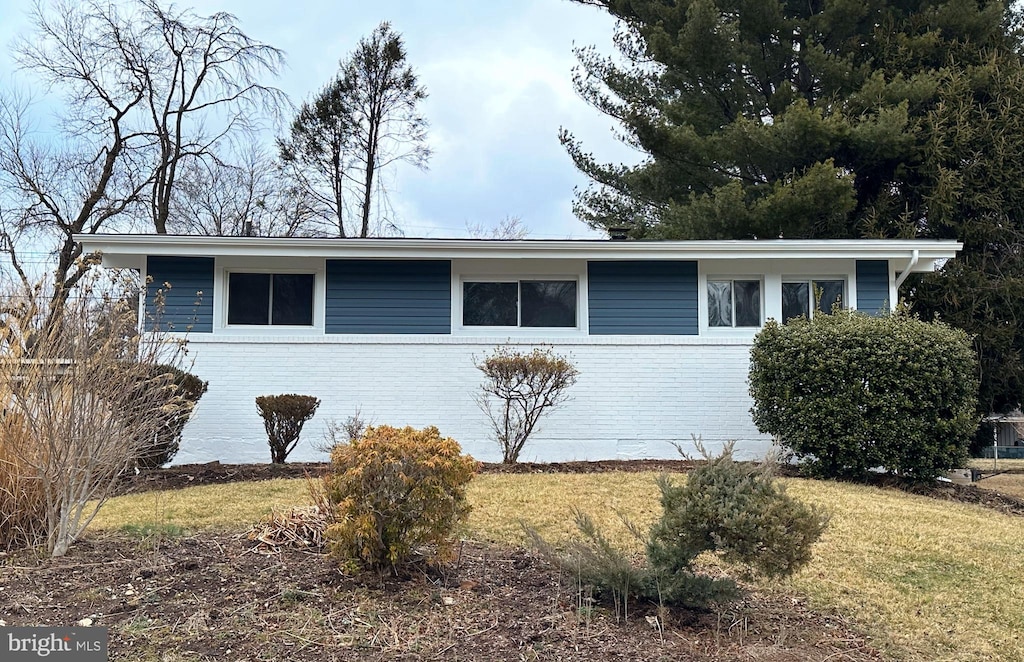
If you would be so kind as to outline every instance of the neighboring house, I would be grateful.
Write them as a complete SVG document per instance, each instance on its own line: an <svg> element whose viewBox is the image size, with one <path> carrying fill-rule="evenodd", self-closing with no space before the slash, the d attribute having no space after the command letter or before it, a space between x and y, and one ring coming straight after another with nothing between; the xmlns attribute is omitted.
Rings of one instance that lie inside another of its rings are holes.
<svg viewBox="0 0 1024 662"><path fill-rule="evenodd" d="M982 447L982 456L988 458L1020 459L1024 457L1024 414L1020 409L1016 409L1011 412L1004 414L991 414L983 420L993 425L993 445Z"/></svg>
<svg viewBox="0 0 1024 662"><path fill-rule="evenodd" d="M525 350L542 344L571 357L581 373L568 404L544 420L520 459L541 461L677 456L672 442L691 448L691 435L701 435L712 449L733 438L741 455L762 455L772 442L751 424L747 377L751 340L765 321L829 310L834 303L875 314L895 307L899 285L909 272L930 271L962 247L953 241L705 241L699 242L246 238L132 235L81 235L86 252L102 251L104 266L138 269L151 278L146 313L152 316L155 291L165 289L161 327L187 333L193 372L209 381L209 389L188 426L177 461L266 462L269 452L253 400L259 395L296 392L318 396L323 402L291 458L307 460L326 457L315 450L328 419L342 420L358 409L373 423L437 427L480 460L501 459L474 399L482 376L473 364L497 345L508 343Z"/></svg>

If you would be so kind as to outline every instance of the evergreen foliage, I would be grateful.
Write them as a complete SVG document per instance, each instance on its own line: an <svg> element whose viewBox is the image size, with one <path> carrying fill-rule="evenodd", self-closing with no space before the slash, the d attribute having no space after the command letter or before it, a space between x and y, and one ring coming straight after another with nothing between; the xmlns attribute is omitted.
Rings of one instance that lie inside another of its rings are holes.
<svg viewBox="0 0 1024 662"><path fill-rule="evenodd" d="M360 40L355 50L340 62L338 74L312 100L303 103L290 127L289 134L278 141L279 155L301 187L312 199L328 235L340 237L369 237L395 228L392 221L373 214L379 200L387 198L379 177L380 171L397 162L405 162L426 169L431 152L426 140L428 123L419 110L419 104L429 96L410 65L402 38L384 21L367 37Z"/></svg>
<svg viewBox="0 0 1024 662"><path fill-rule="evenodd" d="M320 403L319 399L309 395L286 394L282 395L260 396L255 399L258 412L263 419L271 451L272 463L281 464L285 462L287 457L296 446L304 424L313 417Z"/></svg>
<svg viewBox="0 0 1024 662"><path fill-rule="evenodd" d="M692 471L682 485L663 475L657 482L661 493L662 515L646 536L627 521L627 526L646 544L646 565L638 566L607 540L589 517L579 510L573 511L580 536L564 552L557 549L533 531L529 532L539 551L584 585L594 586L612 598L617 612L628 616L628 603L632 597L664 605L701 608L735 599L741 593L734 581L726 577L715 578L699 573L695 565L698 556L708 551L764 577L787 577L806 565L811 559L811 548L827 527L826 514L791 497L774 478L770 461L757 467L734 462L732 442L716 457L708 456L698 438L697 443L707 462Z"/></svg>
<svg viewBox="0 0 1024 662"><path fill-rule="evenodd" d="M153 384L162 384L167 380L172 388L163 390L166 403L161 403L155 411L145 412L145 416L158 418L158 422L153 439L140 446L142 451L136 460L137 466L146 469L158 468L172 460L178 451L183 429L198 402L208 389L208 382L202 380L194 375L174 366L162 364L152 366L150 376L138 386L142 389L153 388ZM176 403L175 407L165 406L172 402Z"/></svg>
<svg viewBox="0 0 1024 662"><path fill-rule="evenodd" d="M910 281L907 296L924 319L942 319L972 335L980 363L979 414L1010 411L1024 402L1024 255L1019 248L1024 238L1024 78L1021 7L1001 0L927 0L911 3L853 0L802 3L724 0L575 0L605 9L622 22L616 40L618 58L603 57L593 48L580 49L576 88L585 99L620 123L623 137L644 159L636 166L603 164L566 130L561 140L592 186L576 195L576 214L594 228L628 227L632 238L698 239L910 237L960 239L965 249L939 273Z"/></svg>
<svg viewBox="0 0 1024 662"><path fill-rule="evenodd" d="M396 569L423 554L433 559L445 560L451 550L451 535L455 527L467 517L470 509L466 499L466 487L478 468L477 462L462 452L456 440L441 437L437 427L399 429L383 425L368 428L361 437L335 447L331 457L332 471L322 479L323 499L317 500L331 504L332 520L325 533L332 555L351 568Z"/></svg>
<svg viewBox="0 0 1024 662"><path fill-rule="evenodd" d="M945 2L937 0L908 4L855 0L802 3L724 0L576 0L605 8L622 23L616 39L618 62L591 49L580 49L576 86L585 99L622 123L625 140L649 157L637 167L603 166L566 132L562 138L576 164L596 184L577 198L577 213L592 226L608 228L631 223L633 235L688 239L763 237L816 238L913 235L927 222L927 197L932 186L922 148L931 135L930 114L943 104L942 90L956 74L987 68L995 55L1010 52L1019 36L1005 28L1009 15L1004 2Z"/></svg>
<svg viewBox="0 0 1024 662"><path fill-rule="evenodd" d="M783 325L770 320L755 339L751 353L750 392L755 404L751 412L758 429L772 435L819 476L860 478L874 466L925 481L964 463L968 441L979 423L975 413L977 385L976 362L966 333L939 323L925 323L903 312L886 317L870 317L854 312L838 311L809 320L800 318Z"/></svg>

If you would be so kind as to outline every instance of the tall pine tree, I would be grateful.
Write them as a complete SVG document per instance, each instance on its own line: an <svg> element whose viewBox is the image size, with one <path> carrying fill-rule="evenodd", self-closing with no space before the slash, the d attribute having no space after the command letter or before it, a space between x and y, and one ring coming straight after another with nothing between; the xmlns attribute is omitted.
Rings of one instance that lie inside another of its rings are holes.
<svg viewBox="0 0 1024 662"><path fill-rule="evenodd" d="M909 301L924 318L942 318L973 335L981 369L980 413L1011 410L1024 400L1024 137L1024 61L1021 54L1020 11L1001 1L749 0L575 0L603 8L620 20L616 57L603 57L594 48L580 49L576 88L589 102L621 123L623 138L647 158L634 167L602 163L566 131L561 138L578 167L593 180L591 187L577 193L576 214L594 228L628 227L632 237L682 239L914 237L960 239L966 248L939 272L910 281Z"/></svg>
<svg viewBox="0 0 1024 662"><path fill-rule="evenodd" d="M1013 48L1017 39L1006 28L1008 14L1004 3L967 0L936 2L728 0L576 0L604 8L621 21L617 38L618 58L604 57L592 48L580 50L577 89L590 103L621 122L624 139L648 157L636 168L602 164L566 131L561 138L578 167L593 180L593 186L577 195L576 213L595 228L630 226L633 237L694 238L915 236L926 223L926 183L920 170L926 118L936 106L949 71L986 63L990 52Z"/></svg>

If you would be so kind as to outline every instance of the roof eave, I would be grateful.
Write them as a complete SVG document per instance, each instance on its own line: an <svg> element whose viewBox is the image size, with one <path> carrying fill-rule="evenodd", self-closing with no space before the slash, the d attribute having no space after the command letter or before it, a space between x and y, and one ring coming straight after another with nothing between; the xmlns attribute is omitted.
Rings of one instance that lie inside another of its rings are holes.
<svg viewBox="0 0 1024 662"><path fill-rule="evenodd" d="M461 258L552 259L567 258L601 260L630 259L638 260L681 259L793 259L910 259L916 249L920 259L914 270L932 270L936 261L951 258L963 247L959 242L930 240L760 240L738 241L660 241L656 242L567 240L381 239L334 239L223 237L152 235L76 235L75 240L82 243L86 252L101 252L104 256L104 264L110 266L133 264L147 255L359 258L394 259L452 259Z"/></svg>

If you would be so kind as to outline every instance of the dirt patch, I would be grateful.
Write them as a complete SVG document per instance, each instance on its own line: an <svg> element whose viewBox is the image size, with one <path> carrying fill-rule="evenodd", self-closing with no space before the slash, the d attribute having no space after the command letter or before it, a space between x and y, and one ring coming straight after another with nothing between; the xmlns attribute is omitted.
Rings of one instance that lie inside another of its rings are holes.
<svg viewBox="0 0 1024 662"><path fill-rule="evenodd" d="M134 538L121 534L91 534L75 545L65 559L8 559L0 581L0 617L9 625L71 625L84 617L111 630L111 660L167 659L165 654L178 653L174 659L317 660L513 660L555 659L564 660L757 660L776 662L821 659L854 661L882 659L882 655L844 620L811 612L802 600L782 595L751 595L721 613L674 612L660 618L654 607L636 607L626 621L617 621L614 611L585 604L551 567L527 551L465 543L458 564L437 576L357 579L344 576L320 554L293 550L270 556L255 553L248 542L234 536L210 534L176 539Z"/></svg>

